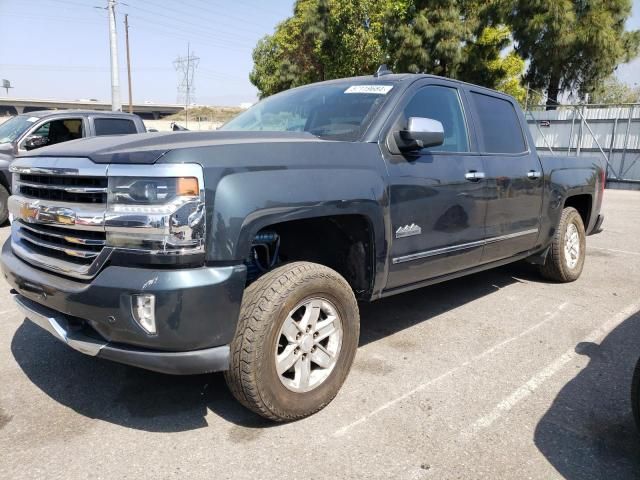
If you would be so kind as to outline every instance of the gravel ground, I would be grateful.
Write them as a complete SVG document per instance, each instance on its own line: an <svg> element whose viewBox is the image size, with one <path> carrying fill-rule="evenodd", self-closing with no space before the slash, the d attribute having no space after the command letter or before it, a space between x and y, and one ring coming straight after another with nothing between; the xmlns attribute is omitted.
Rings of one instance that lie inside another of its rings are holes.
<svg viewBox="0 0 640 480"><path fill-rule="evenodd" d="M179 377L160 375L83 356L71 350L17 314L4 281L0 282L0 478L238 478L379 478L438 479L449 478L614 479L640 478L640 439L632 424L629 397L632 368L640 354L640 192L607 191L604 204L605 232L588 238L588 254L584 273L576 283L561 285L544 282L529 265L512 265L362 306L361 345L350 377L334 402L312 418L286 425L271 425L238 406L226 389L222 375ZM0 227L0 240L9 237L9 227Z"/></svg>

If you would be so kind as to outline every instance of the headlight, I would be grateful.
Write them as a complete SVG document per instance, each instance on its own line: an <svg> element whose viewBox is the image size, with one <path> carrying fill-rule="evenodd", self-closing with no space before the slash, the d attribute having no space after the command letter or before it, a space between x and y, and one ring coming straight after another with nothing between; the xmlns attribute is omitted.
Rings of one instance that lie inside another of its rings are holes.
<svg viewBox="0 0 640 480"><path fill-rule="evenodd" d="M205 227L204 192L201 175L180 177L140 177L114 176L109 178L109 184L105 224L108 245L117 248L141 250L156 253L191 253L203 250Z"/></svg>
<svg viewBox="0 0 640 480"><path fill-rule="evenodd" d="M126 177L111 177L109 180L109 202L113 204L161 205L169 203L177 197L195 197L199 196L198 180L192 177L170 178L148 178Z"/></svg>

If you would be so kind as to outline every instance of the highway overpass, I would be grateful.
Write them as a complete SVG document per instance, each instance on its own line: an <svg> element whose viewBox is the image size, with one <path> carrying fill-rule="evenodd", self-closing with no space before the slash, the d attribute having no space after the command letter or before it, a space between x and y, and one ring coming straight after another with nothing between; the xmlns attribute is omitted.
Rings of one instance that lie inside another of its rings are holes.
<svg viewBox="0 0 640 480"><path fill-rule="evenodd" d="M15 98L0 98L0 117L9 115L13 115L40 110L48 110L55 109L59 110L80 109L105 110L111 110L111 104L106 102L87 100L55 100L45 99ZM160 104L144 103L144 104L133 104L133 112L145 119L158 119L182 111L185 106L174 104ZM123 111L128 111L128 104L123 105Z"/></svg>

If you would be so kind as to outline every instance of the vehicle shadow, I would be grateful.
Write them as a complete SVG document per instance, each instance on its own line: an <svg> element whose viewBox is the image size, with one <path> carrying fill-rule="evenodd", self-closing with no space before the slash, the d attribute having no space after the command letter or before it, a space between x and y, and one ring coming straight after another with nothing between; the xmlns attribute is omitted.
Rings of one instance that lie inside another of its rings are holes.
<svg viewBox="0 0 640 480"><path fill-rule="evenodd" d="M589 364L572 380L564 386L549 409L537 424L534 438L537 448L563 477L570 480L603 479L640 479L640 436L635 427L632 414L630 396L631 385L634 368L640 354L640 312L636 312L613 331L598 345L593 343L581 343L576 346L575 352L589 357Z"/></svg>
<svg viewBox="0 0 640 480"><path fill-rule="evenodd" d="M72 350L32 323L26 320L15 332L11 345L12 354L20 367L31 381L52 399L86 417L95 418L130 428L158 432L175 432L201 428L207 425L205 417L209 411L236 425L252 428L268 427L274 425L247 410L234 400L227 388L222 374L183 376L163 375L86 356ZM430 319L444 312L480 298L521 278L536 280L538 276L529 265L516 264L385 299L371 304L361 305L361 345L367 344Z"/></svg>

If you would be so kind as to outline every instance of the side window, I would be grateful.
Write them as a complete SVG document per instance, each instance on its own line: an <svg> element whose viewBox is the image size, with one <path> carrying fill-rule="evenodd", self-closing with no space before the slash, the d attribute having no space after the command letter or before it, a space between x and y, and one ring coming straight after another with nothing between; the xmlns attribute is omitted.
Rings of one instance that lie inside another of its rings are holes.
<svg viewBox="0 0 640 480"><path fill-rule="evenodd" d="M458 92L455 88L432 85L423 88L418 91L406 106L403 113L406 121L411 117L423 117L440 121L444 128L445 139L443 145L429 148L424 150L435 151L468 152L469 148L467 130Z"/></svg>
<svg viewBox="0 0 640 480"><path fill-rule="evenodd" d="M84 137L83 136L83 124L82 119L61 119L57 120L54 120L44 123L28 137L40 137L43 139L42 143L36 146L35 145L31 148L36 148L47 145L52 145Z"/></svg>
<svg viewBox="0 0 640 480"><path fill-rule="evenodd" d="M112 135L133 134L138 133L135 125L132 120L116 118L95 118L94 122L96 134L98 136Z"/></svg>
<svg viewBox="0 0 640 480"><path fill-rule="evenodd" d="M520 122L515 109L511 102L503 99L471 91L471 98L478 117L480 134L483 142L485 153L502 153L513 154L525 152L526 146Z"/></svg>

